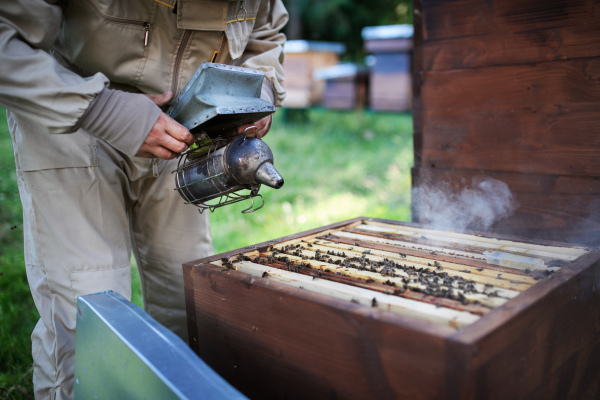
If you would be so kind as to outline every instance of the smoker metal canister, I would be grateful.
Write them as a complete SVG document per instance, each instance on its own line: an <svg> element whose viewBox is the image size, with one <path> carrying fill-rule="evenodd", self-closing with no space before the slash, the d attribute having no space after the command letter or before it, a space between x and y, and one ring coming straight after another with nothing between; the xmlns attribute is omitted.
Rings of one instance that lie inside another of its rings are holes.
<svg viewBox="0 0 600 400"><path fill-rule="evenodd" d="M226 146L219 149L198 160L188 162L176 171L176 187L180 194L188 203L197 204L206 202L219 197L245 189L251 190L257 193L261 183L279 190L283 183L283 179L273 165L273 155L269 147L261 139L240 137L235 139Z"/></svg>

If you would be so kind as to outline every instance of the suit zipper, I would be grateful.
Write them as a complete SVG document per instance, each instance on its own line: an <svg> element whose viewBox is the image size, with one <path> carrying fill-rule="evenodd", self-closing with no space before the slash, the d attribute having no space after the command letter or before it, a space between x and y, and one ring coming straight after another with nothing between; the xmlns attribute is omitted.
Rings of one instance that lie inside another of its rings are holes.
<svg viewBox="0 0 600 400"><path fill-rule="evenodd" d="M105 20L117 23L141 26L145 28L144 42L144 46L147 46L149 41L149 33L151 25L150 22L147 22L136 20L127 19L110 16L105 14L91 1L87 0L88 2L96 11Z"/></svg>
<svg viewBox="0 0 600 400"><path fill-rule="evenodd" d="M177 94L178 81L179 77L179 72L184 52L188 42L191 36L192 32L191 30L185 30L177 53L175 61L173 78L172 83L171 90L174 95Z"/></svg>
<svg viewBox="0 0 600 400"><path fill-rule="evenodd" d="M158 164L160 161L161 160L157 158L153 158L151 161L152 168L153 172L153 176L154 178L158 178L159 176L159 169Z"/></svg>
<svg viewBox="0 0 600 400"><path fill-rule="evenodd" d="M224 32L223 34L220 46L214 61L215 63L223 60L221 60L223 52L225 42L225 38L226 34Z"/></svg>
<svg viewBox="0 0 600 400"><path fill-rule="evenodd" d="M146 22L142 25L146 28L145 29L144 46L148 46L149 36L150 23Z"/></svg>

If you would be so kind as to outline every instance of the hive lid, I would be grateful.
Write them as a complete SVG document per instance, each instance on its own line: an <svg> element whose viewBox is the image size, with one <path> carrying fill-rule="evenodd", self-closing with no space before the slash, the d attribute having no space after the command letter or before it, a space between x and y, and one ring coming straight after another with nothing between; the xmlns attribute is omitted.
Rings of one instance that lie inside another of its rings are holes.
<svg viewBox="0 0 600 400"><path fill-rule="evenodd" d="M393 25L377 26L367 27L363 28L362 33L362 38L365 40L398 39L399 38L409 38L413 37L414 30L413 25L409 24L401 24L399 25Z"/></svg>
<svg viewBox="0 0 600 400"><path fill-rule="evenodd" d="M342 54L346 52L346 47L344 44L335 42L307 41L305 40L290 40L285 43L284 48L284 53L295 53L318 52L326 52L338 54Z"/></svg>

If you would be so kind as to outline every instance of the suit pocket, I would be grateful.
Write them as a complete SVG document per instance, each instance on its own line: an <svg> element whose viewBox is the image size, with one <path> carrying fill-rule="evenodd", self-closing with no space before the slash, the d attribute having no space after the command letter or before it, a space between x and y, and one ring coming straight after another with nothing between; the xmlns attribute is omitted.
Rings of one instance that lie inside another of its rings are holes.
<svg viewBox="0 0 600 400"><path fill-rule="evenodd" d="M15 122L10 124L10 128L19 169L24 172L44 170L48 169L92 167L97 166L97 138L86 131L81 129L74 133L68 134L50 134L38 125L26 118L9 112L9 119Z"/></svg>
<svg viewBox="0 0 600 400"><path fill-rule="evenodd" d="M238 3L237 1L219 0L179 0L177 14L177 28L190 30L213 31L227 31L227 16L230 3Z"/></svg>
<svg viewBox="0 0 600 400"><path fill-rule="evenodd" d="M241 57L249 40L251 34L254 28L259 7L261 1L255 1L249 0L245 2L244 10L239 10L239 3L233 4L229 7L227 21L228 19L227 30L227 37L229 45L229 50L231 58L235 60Z"/></svg>
<svg viewBox="0 0 600 400"><path fill-rule="evenodd" d="M103 2L96 0L78 0L69 2L67 17L63 24L62 39L68 52L70 61L90 76L100 71L114 82L135 85L140 78L141 73L147 54L149 39L152 32L152 21L153 17L152 8L154 2L150 1L134 0L122 2Z"/></svg>

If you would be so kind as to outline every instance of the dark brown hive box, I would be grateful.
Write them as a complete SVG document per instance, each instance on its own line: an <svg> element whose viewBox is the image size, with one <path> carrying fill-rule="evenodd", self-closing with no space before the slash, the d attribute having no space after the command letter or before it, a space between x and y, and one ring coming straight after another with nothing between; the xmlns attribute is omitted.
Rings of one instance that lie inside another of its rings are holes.
<svg viewBox="0 0 600 400"><path fill-rule="evenodd" d="M559 241L569 241L598 246L600 242L600 8L597 0L414 0L414 38L413 91L414 150L413 187L443 184L462 187L475 176L486 175L506 183L520 206L512 216L502 219L488 229L492 232ZM423 221L419 208L424 199L413 198L413 222Z"/></svg>
<svg viewBox="0 0 600 400"><path fill-rule="evenodd" d="M322 398L425 399L453 398L520 399L598 398L600 391L600 249L482 233L458 233L426 229L416 224L359 218L184 264L184 269L190 345L212 368L251 398L318 399ZM502 266L487 263L486 251L542 260L544 264Z"/></svg>

